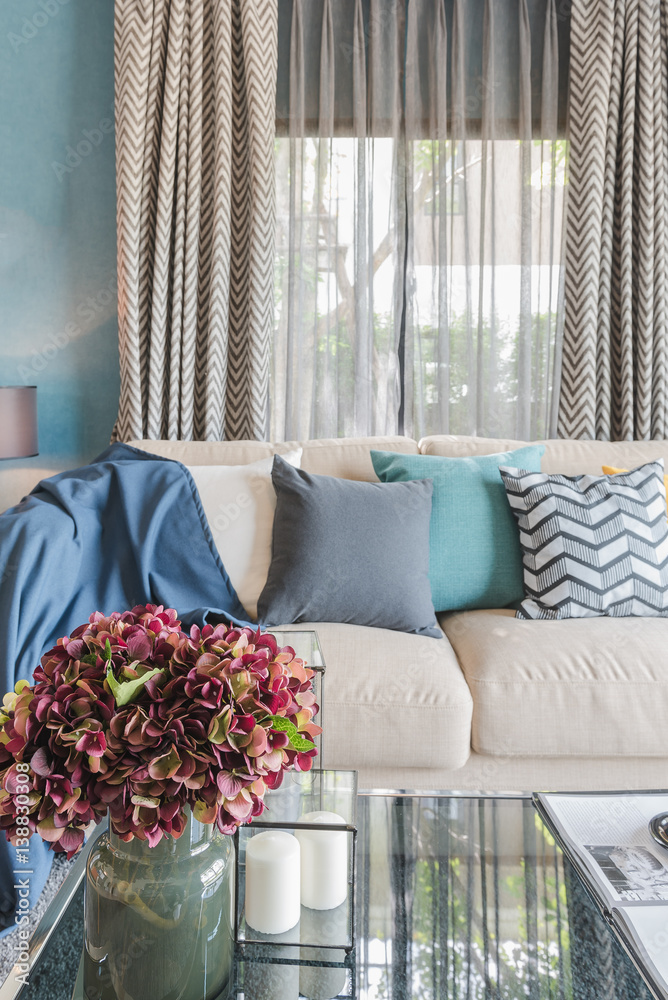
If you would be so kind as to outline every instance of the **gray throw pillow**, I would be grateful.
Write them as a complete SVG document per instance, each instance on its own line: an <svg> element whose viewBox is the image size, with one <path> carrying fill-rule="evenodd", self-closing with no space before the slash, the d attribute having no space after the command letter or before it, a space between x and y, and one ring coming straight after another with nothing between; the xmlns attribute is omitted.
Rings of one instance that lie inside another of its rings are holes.
<svg viewBox="0 0 668 1000"><path fill-rule="evenodd" d="M279 455L274 458L272 479L277 498L272 541L272 559L267 582L257 603L260 623L267 626L306 621L327 621L363 625L441 637L435 618L428 574L432 481L424 480L388 484L359 482L319 475L311 475L286 463Z"/></svg>

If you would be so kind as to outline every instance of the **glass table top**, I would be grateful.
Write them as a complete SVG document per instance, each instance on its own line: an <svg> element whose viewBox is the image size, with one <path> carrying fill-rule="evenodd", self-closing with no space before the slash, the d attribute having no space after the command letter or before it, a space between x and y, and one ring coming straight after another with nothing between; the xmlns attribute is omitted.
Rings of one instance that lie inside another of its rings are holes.
<svg viewBox="0 0 668 1000"><path fill-rule="evenodd" d="M439 793L361 793L358 802L356 948L350 969L301 969L296 981L311 999L335 996L332 990L364 1000L597 1000L650 1000L650 993L526 797L472 797ZM28 986L17 986L11 975L0 991L0 1000L70 1000L74 990L82 947L83 890L75 870L69 874L63 905L54 900L53 931L31 971ZM234 1000L268 1000L277 981L275 966L239 960L235 972ZM276 1000L290 1000L284 989Z"/></svg>

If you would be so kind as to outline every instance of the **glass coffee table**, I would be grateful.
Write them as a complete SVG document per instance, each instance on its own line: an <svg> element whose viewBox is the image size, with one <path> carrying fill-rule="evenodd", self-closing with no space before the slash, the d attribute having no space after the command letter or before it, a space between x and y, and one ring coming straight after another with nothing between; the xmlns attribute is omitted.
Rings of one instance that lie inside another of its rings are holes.
<svg viewBox="0 0 668 1000"><path fill-rule="evenodd" d="M310 984L311 999L331 996L332 983L346 996L369 1000L634 1000L648 1000L652 996L545 827L528 797L379 791L360 794L358 804L356 915L356 948L348 969L314 969L298 979L302 986ZM25 986L16 983L12 974L0 989L0 1000L70 1000L75 989L83 938L83 859L77 859L33 939L41 948ZM250 963L238 960L231 997L235 1000L270 1000L272 964L251 974ZM283 993L275 1000L294 1000Z"/></svg>

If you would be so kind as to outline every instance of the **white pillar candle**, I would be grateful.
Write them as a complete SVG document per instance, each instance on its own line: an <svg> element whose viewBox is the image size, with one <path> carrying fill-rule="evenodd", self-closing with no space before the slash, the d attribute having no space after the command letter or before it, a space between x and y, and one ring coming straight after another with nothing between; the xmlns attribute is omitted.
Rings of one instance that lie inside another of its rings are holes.
<svg viewBox="0 0 668 1000"><path fill-rule="evenodd" d="M299 829L296 835L301 846L301 902L304 906L318 910L332 909L339 906L346 900L348 892L348 844L349 834L345 831ZM299 821L306 823L338 825L345 826L345 821L340 815L325 811L315 811L302 816Z"/></svg>
<svg viewBox="0 0 668 1000"><path fill-rule="evenodd" d="M296 926L300 919L300 844L293 835L277 830L266 830L249 838L246 847L245 898L245 915L247 924L257 931L267 934L281 934Z"/></svg>

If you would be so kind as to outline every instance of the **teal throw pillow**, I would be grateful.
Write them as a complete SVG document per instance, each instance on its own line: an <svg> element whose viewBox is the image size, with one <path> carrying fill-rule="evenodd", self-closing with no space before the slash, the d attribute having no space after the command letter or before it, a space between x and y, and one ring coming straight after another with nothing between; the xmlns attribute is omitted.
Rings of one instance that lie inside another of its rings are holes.
<svg viewBox="0 0 668 1000"><path fill-rule="evenodd" d="M432 511L430 525L430 562L429 577L434 608L439 611L505 607L521 601L524 597L522 556L517 525L510 508L499 469L500 465L517 467L530 472L539 472L544 445L531 445L512 451L482 456L455 458L370 451L377 477L384 483L431 479L433 483Z"/></svg>

